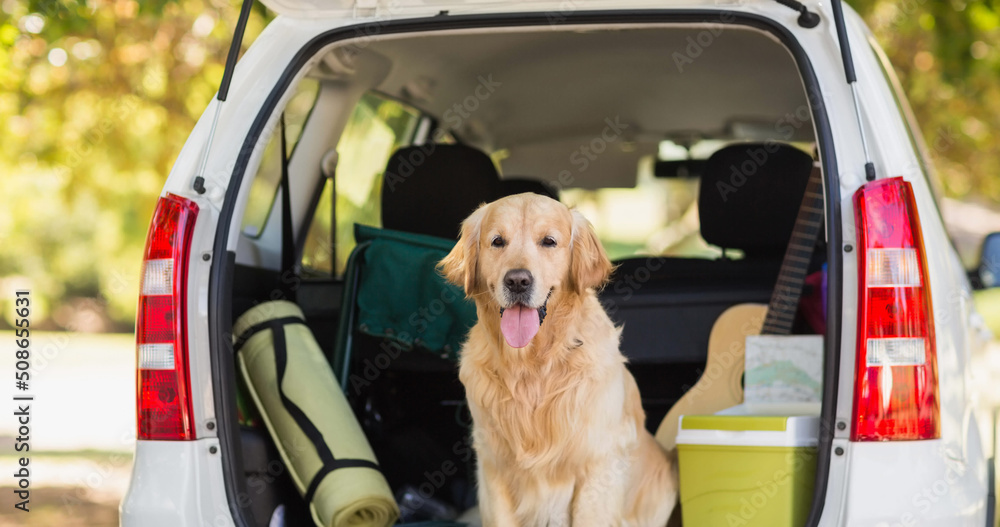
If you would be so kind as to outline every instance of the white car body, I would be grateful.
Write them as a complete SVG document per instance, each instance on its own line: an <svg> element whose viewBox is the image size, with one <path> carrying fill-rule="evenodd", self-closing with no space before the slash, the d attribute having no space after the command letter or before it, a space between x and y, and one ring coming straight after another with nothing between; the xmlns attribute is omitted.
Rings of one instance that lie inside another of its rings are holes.
<svg viewBox="0 0 1000 527"><path fill-rule="evenodd" d="M213 100L199 121L173 167L163 190L194 201L200 207L190 259L187 312L191 384L196 441L138 441L131 483L121 506L121 525L147 527L189 525L219 526L238 525L229 507L247 496L228 496L224 481L225 464L218 435L210 331L211 267L218 255L215 241L227 193L242 146L287 67L312 39L336 28L357 26L348 33L360 41L381 37L383 29L403 20L431 17L446 9L449 17L511 13L620 12L624 10L660 10L740 11L770 20L796 39L811 63L823 94L839 170L839 202L826 205L840 208L842 246L856 246L852 194L865 183L863 151L850 88L845 79L830 3L806 2L823 19L818 29L803 29L796 24L797 13L773 1L646 1L578 0L513 4L500 2L358 1L356 6L323 0L311 11L298 2L268 0L268 5L282 14L272 21L237 65L226 103ZM835 429L825 497L818 525L826 527L941 526L984 526L988 518L988 445L979 432L970 385L970 358L985 345L983 323L974 310L967 276L943 227L920 157L910 140L906 120L868 42L871 37L861 18L845 7L846 20L858 76L860 111L879 177L901 176L913 185L925 244L936 331L941 414L940 440L857 443L849 440L850 426ZM844 254L836 423L851 423L857 334L858 268L854 254ZM238 215L248 200L249 185L244 184L232 205ZM276 112L267 122L257 144L266 144L278 121ZM240 232L230 228L225 250L237 251ZM262 148L256 148L245 169L251 174L260 162ZM204 174L205 193L199 194L191 186L197 174ZM206 149L213 120L218 119L210 149ZM292 195L293 203L305 203L307 195ZM277 105L287 102L289 90ZM275 260L275 254L259 258Z"/></svg>

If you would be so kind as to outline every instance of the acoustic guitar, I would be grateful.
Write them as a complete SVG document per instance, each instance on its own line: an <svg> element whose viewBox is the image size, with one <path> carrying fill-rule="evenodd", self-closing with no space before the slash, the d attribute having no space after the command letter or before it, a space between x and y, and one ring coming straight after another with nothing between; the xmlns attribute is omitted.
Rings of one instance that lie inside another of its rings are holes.
<svg viewBox="0 0 1000 527"><path fill-rule="evenodd" d="M675 448L680 416L712 414L743 402L743 377L745 365L745 338L752 335L787 335L791 333L808 269L823 221L823 203L822 180L819 168L814 166L807 184L769 305L757 304L742 304L731 307L722 313L713 325L709 338L705 370L695 385L682 396L666 415L657 430L656 439L665 450L672 453Z"/></svg>

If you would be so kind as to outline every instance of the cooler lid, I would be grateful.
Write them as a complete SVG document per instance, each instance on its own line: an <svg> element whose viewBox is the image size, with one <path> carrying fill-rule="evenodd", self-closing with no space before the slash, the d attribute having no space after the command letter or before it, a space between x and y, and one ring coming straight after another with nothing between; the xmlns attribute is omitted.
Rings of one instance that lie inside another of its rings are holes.
<svg viewBox="0 0 1000 527"><path fill-rule="evenodd" d="M789 417L785 416L739 416L717 415L692 415L690 416L682 416L681 429L690 430L715 430L738 431L786 431Z"/></svg>
<svg viewBox="0 0 1000 527"><path fill-rule="evenodd" d="M678 445L698 445L780 447L816 447L818 440L819 416L783 416L765 415L761 416L739 415L716 415L686 415L681 417L676 441Z"/></svg>

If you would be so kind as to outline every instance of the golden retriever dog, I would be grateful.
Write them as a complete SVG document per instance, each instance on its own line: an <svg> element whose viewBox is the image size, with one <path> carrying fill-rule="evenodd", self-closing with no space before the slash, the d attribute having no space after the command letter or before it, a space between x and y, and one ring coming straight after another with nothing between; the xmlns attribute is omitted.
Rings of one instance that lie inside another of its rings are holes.
<svg viewBox="0 0 1000 527"><path fill-rule="evenodd" d="M480 207L463 222L459 243L439 264L446 279L460 286L476 302L478 319L461 351L460 374L474 422L472 438L477 455L480 511L484 527L664 527L677 499L676 477L671 463L644 425L645 416L636 384L619 349L620 334L598 301L595 291L608 279L612 266L590 223L579 213L548 197L527 193L503 198Z"/></svg>

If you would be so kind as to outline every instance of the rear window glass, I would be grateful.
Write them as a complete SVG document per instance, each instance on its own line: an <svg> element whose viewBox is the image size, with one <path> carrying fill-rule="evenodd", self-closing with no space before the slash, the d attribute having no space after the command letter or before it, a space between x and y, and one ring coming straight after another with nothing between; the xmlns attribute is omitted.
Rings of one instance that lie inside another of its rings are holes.
<svg viewBox="0 0 1000 527"><path fill-rule="evenodd" d="M707 242L701 237L698 204L700 179L696 177L658 177L653 174L655 161L704 160L733 141L708 139L699 141L686 148L667 140L660 143L658 155L643 158L637 168L636 185L632 188L600 188L596 189L564 188L560 194L561 201L580 210L592 223L611 259L616 260L648 255L688 258L716 259L722 257L722 249ZM724 252L727 258L738 259L743 256L741 250L729 248ZM812 151L812 143L796 142L791 145L808 152Z"/></svg>
<svg viewBox="0 0 1000 527"><path fill-rule="evenodd" d="M421 117L420 112L396 100L371 92L364 95L354 109L337 146L339 157L335 176L336 192L336 219L332 218L331 207L334 198L329 181L324 189L308 232L302 260L303 268L311 275L326 276L343 274L349 255L355 246L354 227L356 223L375 226L381 226L380 206L382 175L390 156L397 148L410 144ZM332 234L331 227L335 220L337 230Z"/></svg>
<svg viewBox="0 0 1000 527"><path fill-rule="evenodd" d="M260 165L251 185L248 201L241 228L242 233L251 237L258 237L263 229L274 203L281 176L281 161L280 150L281 138L280 129L276 129L269 143L265 148ZM290 158L317 98L320 83L314 79L305 78L300 81L295 94L286 107L284 115L285 122L287 155Z"/></svg>
<svg viewBox="0 0 1000 527"><path fill-rule="evenodd" d="M717 258L722 251L709 245L700 237L697 201L699 181L693 178L657 179L652 174L652 159L648 159L646 169L641 169L638 183L635 188L564 189L560 197L567 205L579 209L593 224L610 258L617 260L639 255L665 255L678 257Z"/></svg>

